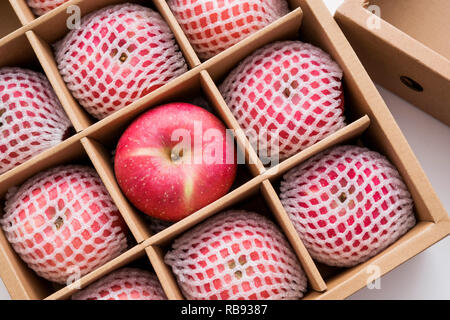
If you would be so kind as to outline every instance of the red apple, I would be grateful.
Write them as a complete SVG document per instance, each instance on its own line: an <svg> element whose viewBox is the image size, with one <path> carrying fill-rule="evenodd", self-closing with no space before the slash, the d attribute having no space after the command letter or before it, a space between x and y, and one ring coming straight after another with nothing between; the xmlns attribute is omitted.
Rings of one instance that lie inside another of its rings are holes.
<svg viewBox="0 0 450 320"><path fill-rule="evenodd" d="M231 186L236 175L236 159L234 143L232 137L228 135L225 127L218 118L200 107L185 103L171 103L151 110L136 119L126 130L120 139L117 148L115 158L115 172L118 183L128 199L140 210L152 217L168 221L178 221L192 213L218 199L227 193Z"/></svg>

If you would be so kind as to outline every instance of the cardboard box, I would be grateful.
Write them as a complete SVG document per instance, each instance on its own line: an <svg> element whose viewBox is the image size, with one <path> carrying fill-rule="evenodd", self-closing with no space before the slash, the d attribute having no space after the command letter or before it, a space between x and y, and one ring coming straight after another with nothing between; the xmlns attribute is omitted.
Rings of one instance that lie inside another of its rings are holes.
<svg viewBox="0 0 450 320"><path fill-rule="evenodd" d="M46 73L77 131L74 136L0 176L0 199L4 198L6 191L11 187L20 184L38 172L62 163L83 163L95 167L124 218L135 240L135 245L127 252L80 279L79 284L84 287L108 273L141 257L147 257L170 299L183 299L170 268L163 261L164 252L175 237L213 215L230 207L240 207L260 211L276 221L290 242L307 274L309 286L305 299L342 299L365 286L368 277L366 266L376 264L384 274L438 241L450 233L450 220L392 116L342 33L322 2L315 0L290 0L291 12L262 30L205 62L199 61L164 0L134 1L155 8L163 15L173 31L190 67L189 71L160 88L101 121L96 121L87 115L70 94L57 71L50 45L66 33L66 7L77 3L84 14L109 4L124 2L116 0L73 0L37 19L32 16L22 1L10 0L11 4L24 25L11 33L14 23L0 43L0 65L30 66ZM321 151L334 145L346 142L359 142L386 155L398 168L413 196L418 223L413 229L391 246L362 265L347 270L325 267L316 263L308 253L283 208L277 194L278 182L283 173ZM230 192L220 199L159 233L152 235L144 220L144 216L133 208L121 192L114 177L110 153L126 126L141 113L153 107L169 101L182 101L195 94L204 94L226 126L236 130L236 144L246 159L246 165L239 165L238 179ZM264 168L216 87L233 67L258 48L274 41L299 38L318 46L330 53L343 69L348 125L329 137L272 168ZM68 299L75 291L74 286L60 287L40 278L23 263L0 232L0 274L13 299ZM1 11L0 21L18 20L8 8Z"/></svg>
<svg viewBox="0 0 450 320"><path fill-rule="evenodd" d="M335 18L373 80L382 85L446 124L450 126L450 42L448 36L448 31L450 27L450 2L446 0L346 0L342 6L338 8Z"/></svg>

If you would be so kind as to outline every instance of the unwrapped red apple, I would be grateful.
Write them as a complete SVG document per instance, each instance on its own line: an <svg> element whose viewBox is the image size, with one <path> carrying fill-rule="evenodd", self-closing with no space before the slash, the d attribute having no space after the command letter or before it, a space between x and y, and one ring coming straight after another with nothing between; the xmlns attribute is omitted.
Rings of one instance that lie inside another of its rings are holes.
<svg viewBox="0 0 450 320"><path fill-rule="evenodd" d="M227 193L233 183L236 173L236 158L233 138L227 134L226 129L219 119L209 112L195 105L184 103L171 103L151 110L136 119L126 130L120 139L116 151L114 164L117 181L127 198L140 210L152 217L168 221L178 221L201 208L211 203Z"/></svg>

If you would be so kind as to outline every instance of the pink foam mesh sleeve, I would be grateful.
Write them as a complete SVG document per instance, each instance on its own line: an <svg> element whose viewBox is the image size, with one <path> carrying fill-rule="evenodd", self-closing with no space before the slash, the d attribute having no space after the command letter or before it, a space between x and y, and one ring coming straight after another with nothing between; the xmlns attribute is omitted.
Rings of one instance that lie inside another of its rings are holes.
<svg viewBox="0 0 450 320"><path fill-rule="evenodd" d="M227 211L211 218L186 233L174 241L172 248L165 256L165 261L172 269L184 294L187 299L219 299L223 300L252 299L298 299L302 297L306 287L306 277L293 251L285 238L275 225L265 217L255 213L243 211Z"/></svg>
<svg viewBox="0 0 450 320"><path fill-rule="evenodd" d="M376 152L356 146L339 146L326 151L314 157L287 173L281 183L281 200L296 229L312 257L318 261L333 266L350 267L363 262L374 256L399 238L415 225L415 217L413 211L413 200L397 169L383 156Z"/></svg>
<svg viewBox="0 0 450 320"><path fill-rule="evenodd" d="M174 78L187 71L187 66L183 56L168 25L158 13L148 8L133 4L122 4L107 7L86 16L82 20L80 29L71 31L65 38L56 45L56 59L61 75L75 98L90 114L99 119L103 118L162 86Z"/></svg>
<svg viewBox="0 0 450 320"><path fill-rule="evenodd" d="M268 25L289 12L288 6L286 0L224 0L220 1L204 0L167 0L168 3L178 22L185 33L197 54L202 59L207 59L221 52Z"/></svg>
<svg viewBox="0 0 450 320"><path fill-rule="evenodd" d="M55 94L48 81L42 74L29 70L14 68L1 68L0 74L0 174L5 172L23 163L27 160L62 141L71 125Z"/></svg>
<svg viewBox="0 0 450 320"><path fill-rule="evenodd" d="M59 166L43 172L26 181L20 188L8 191L5 213L0 222L7 238L14 249L33 271L45 279L59 283L64 283L82 276L121 254L127 249L126 229L121 216L96 172L87 166Z"/></svg>
<svg viewBox="0 0 450 320"><path fill-rule="evenodd" d="M72 300L167 300L166 296L157 278L154 274L147 271L134 268L123 268L110 274L90 285L86 288L76 293L72 296Z"/></svg>
<svg viewBox="0 0 450 320"><path fill-rule="evenodd" d="M258 50L244 60L232 71L219 88L226 102L246 134L251 143L260 154L272 157L276 156L283 160L312 145L341 128L345 126L342 84L342 70L328 55L320 49L309 44L298 41L285 41L270 44Z"/></svg>
<svg viewBox="0 0 450 320"><path fill-rule="evenodd" d="M64 3L70 1L68 0L27 0L28 5L36 16L40 16L54 9Z"/></svg>

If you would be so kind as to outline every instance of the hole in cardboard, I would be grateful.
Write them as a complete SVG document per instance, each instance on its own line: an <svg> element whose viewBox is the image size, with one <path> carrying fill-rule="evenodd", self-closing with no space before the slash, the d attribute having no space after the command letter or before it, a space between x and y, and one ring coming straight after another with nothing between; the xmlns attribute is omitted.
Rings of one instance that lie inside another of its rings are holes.
<svg viewBox="0 0 450 320"><path fill-rule="evenodd" d="M400 79L403 84L409 88L415 91L419 92L423 92L424 90L422 86L417 82L411 78L406 76L401 76Z"/></svg>

